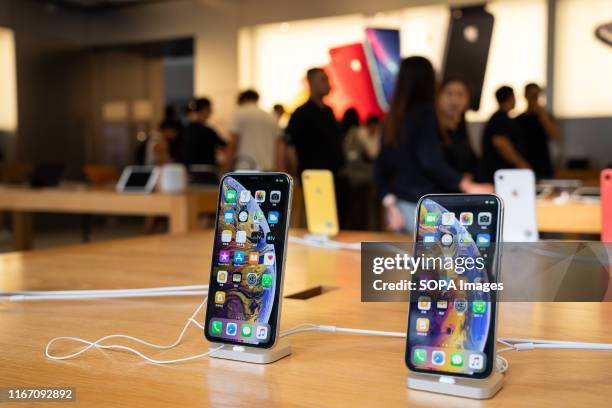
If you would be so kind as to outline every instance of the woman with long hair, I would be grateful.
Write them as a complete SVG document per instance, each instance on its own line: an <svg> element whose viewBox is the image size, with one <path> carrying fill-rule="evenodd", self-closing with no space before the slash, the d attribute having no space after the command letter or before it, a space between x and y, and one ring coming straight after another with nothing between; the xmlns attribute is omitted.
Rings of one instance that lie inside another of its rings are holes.
<svg viewBox="0 0 612 408"><path fill-rule="evenodd" d="M468 83L463 79L456 77L451 77L444 80L440 88L438 99L438 115L440 123L441 133L444 149L444 155L447 161L454 169L463 174L467 173L474 175L477 168L477 159L470 142L465 115L469 107L471 94Z"/></svg>
<svg viewBox="0 0 612 408"><path fill-rule="evenodd" d="M490 184L478 184L473 182L470 176L462 174L451 167L446 161L435 105L436 87L435 73L432 64L426 58L417 56L404 59L401 64L391 105L383 130L382 150L375 164L375 176L387 215L388 227L393 231L413 232L416 208L416 203L421 196L430 193L450 193L455 192L478 193L492 192L493 188Z"/></svg>

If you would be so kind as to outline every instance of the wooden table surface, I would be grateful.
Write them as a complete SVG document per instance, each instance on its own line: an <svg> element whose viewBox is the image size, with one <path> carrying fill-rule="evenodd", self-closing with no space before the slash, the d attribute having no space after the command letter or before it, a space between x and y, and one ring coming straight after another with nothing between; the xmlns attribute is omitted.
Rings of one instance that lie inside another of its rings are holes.
<svg viewBox="0 0 612 408"><path fill-rule="evenodd" d="M74 336L92 339L115 333L125 333L158 343L171 343L201 299L194 298L62 301L0 304L0 386L76 386L77 402L67 406L108 407L272 406L329 407L364 406L551 406L609 406L612 399L612 353L568 350L543 350L506 353L510 366L504 387L494 399L482 402L409 390L405 386L404 341L400 339L322 332L302 333L289 337L294 354L271 365L263 366L205 358L192 362L167 366L158 366L142 362L135 356L120 352L91 351L75 359L61 362L47 360L44 355L45 342L56 336ZM207 283L212 243L212 231L204 231L187 235L157 236L20 253L0 255L0 290L128 288ZM310 248L290 243L287 261L285 296L320 284L337 289L308 300L284 299L281 327L285 329L304 322L392 331L406 331L407 303L360 303L360 252ZM608 303L501 304L499 336L524 337L612 343L612 304ZM165 352L137 348L157 358L176 358L205 352L208 347L200 330L191 328L183 344ZM380 234L343 233L340 239L350 241L398 239ZM58 345L56 352L68 352L68 346Z"/></svg>

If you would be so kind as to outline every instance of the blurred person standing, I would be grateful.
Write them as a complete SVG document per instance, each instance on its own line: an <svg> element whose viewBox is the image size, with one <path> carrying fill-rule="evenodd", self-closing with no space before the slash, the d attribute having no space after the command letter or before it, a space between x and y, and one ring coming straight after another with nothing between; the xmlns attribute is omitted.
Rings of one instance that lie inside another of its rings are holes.
<svg viewBox="0 0 612 408"><path fill-rule="evenodd" d="M307 71L306 76L310 93L308 100L294 111L285 130L284 142L280 144L279 157L281 169L288 169L287 160L295 158L297 170L297 177L300 178L303 171L307 169L325 169L333 172L340 228L344 229L347 225L347 207L350 203L348 181L340 172L344 164L341 129L337 122L332 109L324 103L324 99L329 93L331 89L328 76L322 68L312 68Z"/></svg>
<svg viewBox="0 0 612 408"><path fill-rule="evenodd" d="M464 81L458 78L449 78L442 83L438 98L438 114L440 122L441 133L444 147L444 155L447 161L457 172L474 176L477 169L477 158L472 148L469 137L465 115L469 107L470 99L470 92L468 84Z"/></svg>
<svg viewBox="0 0 612 408"><path fill-rule="evenodd" d="M516 122L510 118L509 113L514 109L516 101L513 90L510 86L502 86L495 92L495 96L499 105L499 109L493 114L487 123L484 130L482 140L482 155L481 168L479 178L483 181L492 182L494 174L498 169L519 168L530 168L529 164L525 158L520 137L520 130Z"/></svg>
<svg viewBox="0 0 612 408"><path fill-rule="evenodd" d="M415 227L416 204L420 197L429 193L450 193L455 192L478 193L486 193L494 191L492 185L473 183L470 177L462 175L450 166L445 160L444 151L435 105L435 74L431 62L423 57L416 56L404 59L401 64L389 112L384 125L381 151L375 163L375 176L387 215L388 228L400 232L413 232Z"/></svg>
<svg viewBox="0 0 612 408"><path fill-rule="evenodd" d="M259 94L253 90L248 90L241 93L238 100L239 105L231 120L230 129L232 140L228 155L235 169L272 170L276 168L277 146L281 133L280 129L274 116L264 111L258 106Z"/></svg>
<svg viewBox="0 0 612 408"><path fill-rule="evenodd" d="M282 129L286 128L287 124L287 113L283 105L281 104L275 104L273 107L273 114L277 121L277 123L281 129Z"/></svg>
<svg viewBox="0 0 612 408"><path fill-rule="evenodd" d="M553 178L554 172L549 147L549 141L556 141L560 139L560 134L559 129L552 115L546 111L544 107L540 105L539 98L542 90L536 83L530 83L525 86L524 95L527 102L527 110L517 117L516 121L519 126L521 133L521 137L525 150L525 157L534 171L537 179L548 178Z"/></svg>
<svg viewBox="0 0 612 408"><path fill-rule="evenodd" d="M190 122L185 129L184 134L184 147L183 151L185 163L188 169L190 165L199 164L217 166L216 153L217 148L226 147L226 142L220 137L216 131L207 125L208 120L212 113L212 106L211 101L207 98L199 98L189 103L189 116Z"/></svg>
<svg viewBox="0 0 612 408"><path fill-rule="evenodd" d="M341 131L331 108L324 103L324 99L329 93L331 89L328 77L322 68L312 68L307 71L307 80L310 92L309 100L296 109L291 116L285 132L285 144L295 149L297 160L297 168L298 176L306 169L329 169L335 176L344 163L341 141Z"/></svg>
<svg viewBox="0 0 612 408"><path fill-rule="evenodd" d="M170 161L177 163L183 163L183 128L181 122L176 116L174 108L171 106L167 106L165 110L165 115L160 124L159 129L163 137L167 144L168 153Z"/></svg>
<svg viewBox="0 0 612 408"><path fill-rule="evenodd" d="M369 129L361 125L357 110L353 108L348 108L343 116L341 124L343 135L343 146L345 158L345 164L341 171L341 173L348 183L348 192L351 205L347 207L347 228L355 230L368 230L376 223L375 214L375 205L373 171L373 160L375 156L370 142L371 138Z"/></svg>

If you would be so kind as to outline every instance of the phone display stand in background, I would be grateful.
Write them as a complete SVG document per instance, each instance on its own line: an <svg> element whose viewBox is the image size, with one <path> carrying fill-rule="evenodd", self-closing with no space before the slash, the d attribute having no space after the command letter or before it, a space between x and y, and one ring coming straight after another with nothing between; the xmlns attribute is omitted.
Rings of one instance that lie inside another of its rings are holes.
<svg viewBox="0 0 612 408"><path fill-rule="evenodd" d="M407 386L411 389L474 399L488 399L493 397L503 386L503 375L495 369L492 374L486 379L475 379L458 377L423 374L412 372L407 376Z"/></svg>
<svg viewBox="0 0 612 408"><path fill-rule="evenodd" d="M218 350L216 350L222 344L218 343L210 343L209 350L215 350L209 354L209 357L214 358L224 359L244 362L258 364L268 364L279 360L291 354L291 346L286 340L279 340L272 348L266 349L244 346L228 345Z"/></svg>

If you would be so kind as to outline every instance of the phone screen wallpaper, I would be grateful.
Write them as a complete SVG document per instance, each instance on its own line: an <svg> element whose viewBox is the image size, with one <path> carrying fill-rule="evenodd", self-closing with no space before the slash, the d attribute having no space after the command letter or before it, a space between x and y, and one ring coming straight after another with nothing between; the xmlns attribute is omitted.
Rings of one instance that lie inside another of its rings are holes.
<svg viewBox="0 0 612 408"><path fill-rule="evenodd" d="M497 205L469 206L462 204L444 206L430 199L425 199L420 206L417 245L417 255L435 258L468 258L484 260L484 268L471 267L459 268L454 264L449 268L419 269L412 279L417 282L435 280L453 280L458 290L421 290L411 293L408 348L407 358L413 367L421 370L465 374L484 373L490 363L487 359L488 350L491 346L490 333L493 313L492 293L473 290L460 290L460 281L485 283L494 280L490 273L494 250L491 246L491 237L495 237L497 216Z"/></svg>

